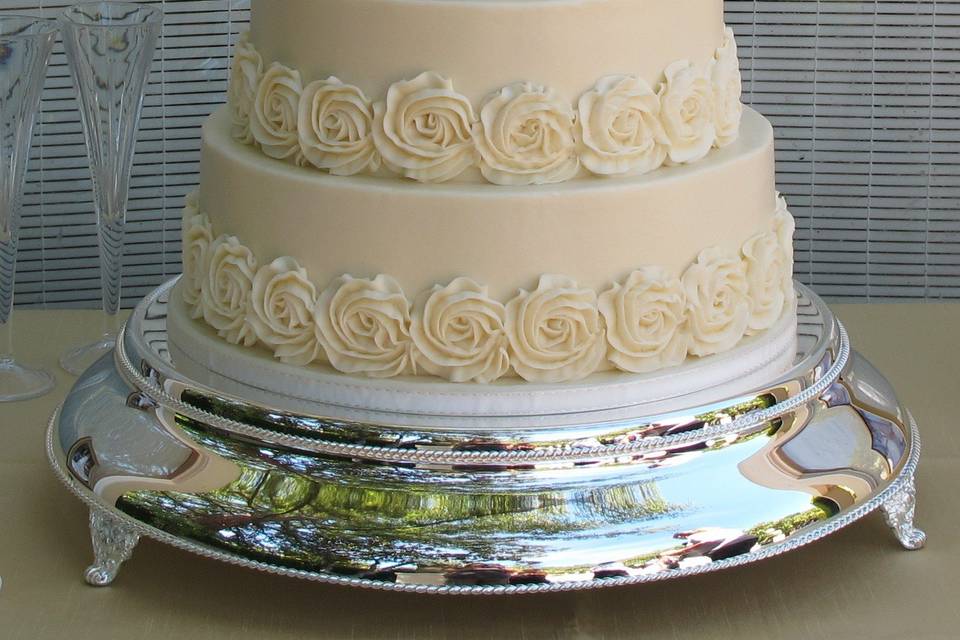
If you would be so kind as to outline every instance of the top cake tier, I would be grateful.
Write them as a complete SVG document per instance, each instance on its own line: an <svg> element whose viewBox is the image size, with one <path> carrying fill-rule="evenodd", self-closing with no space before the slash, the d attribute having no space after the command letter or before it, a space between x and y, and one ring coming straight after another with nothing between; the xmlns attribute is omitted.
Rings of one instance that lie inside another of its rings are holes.
<svg viewBox="0 0 960 640"><path fill-rule="evenodd" d="M431 69L452 80L458 92L477 105L490 93L519 80L546 86L574 100L605 76L621 74L638 75L655 88L669 65L682 59L701 64L711 60L723 39L723 0L283 0L252 0L251 38L266 64L277 61L302 73L305 82L334 76L359 87L371 97L384 96L391 84Z"/></svg>
<svg viewBox="0 0 960 640"><path fill-rule="evenodd" d="M652 172L662 166L693 163L737 139L742 115L740 70L734 34L723 26L721 0L288 0L282 3L254 0L251 33L242 35L235 52L229 95L235 139L259 147L265 155L339 175L371 174L426 182L485 181L500 185L552 184L577 178L631 176Z"/></svg>

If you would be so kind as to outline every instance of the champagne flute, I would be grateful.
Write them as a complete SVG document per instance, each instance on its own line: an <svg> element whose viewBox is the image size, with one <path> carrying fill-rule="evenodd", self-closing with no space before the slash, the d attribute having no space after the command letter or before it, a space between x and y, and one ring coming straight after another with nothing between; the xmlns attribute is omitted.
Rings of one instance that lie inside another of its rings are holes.
<svg viewBox="0 0 960 640"><path fill-rule="evenodd" d="M42 395L53 389L55 381L48 372L27 367L16 361L13 354L12 315L16 258L24 182L34 126L50 53L56 38L57 26L54 21L0 13L0 402L28 399Z"/></svg>
<svg viewBox="0 0 960 640"><path fill-rule="evenodd" d="M156 8L143 4L124 2L92 2L74 5L65 10L60 19L65 49L78 99L92 176L100 254L103 325L101 337L92 343L71 348L60 357L60 365L77 376L115 346L121 286L121 269L130 175L145 86L162 22L162 13Z"/></svg>

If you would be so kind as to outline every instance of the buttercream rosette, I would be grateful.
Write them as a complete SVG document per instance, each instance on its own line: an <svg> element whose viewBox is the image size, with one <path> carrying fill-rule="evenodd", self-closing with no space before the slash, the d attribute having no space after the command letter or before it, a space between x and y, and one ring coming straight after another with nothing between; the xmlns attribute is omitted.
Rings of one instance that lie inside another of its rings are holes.
<svg viewBox="0 0 960 640"><path fill-rule="evenodd" d="M331 365L339 371L376 378L385 378L415 372L410 334L409 304L399 284L390 276L380 275L371 280L344 275L333 282L319 297L315 313L319 339Z"/></svg>
<svg viewBox="0 0 960 640"><path fill-rule="evenodd" d="M774 230L777 235L787 263L790 267L783 273L783 286L787 300L791 301L795 299L795 292L792 267L794 263L794 237L796 229L795 219L789 211L785 199L777 192L777 209L775 215Z"/></svg>
<svg viewBox="0 0 960 640"><path fill-rule="evenodd" d="M576 175L580 165L575 134L575 114L572 108L551 89L521 81L503 88L486 99L481 109L480 120L474 126L474 133L480 156L480 170L487 180L498 185L519 185L548 184L566 181Z"/></svg>
<svg viewBox="0 0 960 640"><path fill-rule="evenodd" d="M682 284L677 277L661 267L650 266L633 271L623 284L616 283L599 297L599 309L606 321L608 347L607 359L621 370L636 373L643 373L681 364L687 357L690 338L686 325L686 295Z"/></svg>
<svg viewBox="0 0 960 640"><path fill-rule="evenodd" d="M594 89L584 94L579 101L579 121L581 129L581 162L591 173L604 176L645 174L662 166L667 155L668 140L660 122L660 99L644 80L631 76L609 76L600 80Z"/></svg>
<svg viewBox="0 0 960 640"><path fill-rule="evenodd" d="M700 160L708 154L716 139L715 112L713 88L706 72L702 68L687 61L680 61L670 65L665 71L665 80L659 91L661 120L665 134L669 141L668 158L673 164L682 164Z"/></svg>
<svg viewBox="0 0 960 640"><path fill-rule="evenodd" d="M475 117L470 101L454 90L452 81L434 72L425 72L410 80L395 83L388 89L386 100L375 105L374 141L384 161L391 170L408 178L427 183L443 182L456 177L475 163L475 151L471 129Z"/></svg>
<svg viewBox="0 0 960 640"><path fill-rule="evenodd" d="M195 319L202 317L201 297L204 279L209 269L208 263L210 247L213 242L212 226L207 216L196 212L196 208L187 207L184 212L182 234L183 291L182 295L185 302L190 307L191 317Z"/></svg>
<svg viewBox="0 0 960 640"><path fill-rule="evenodd" d="M780 317L787 302L786 292L784 288L784 274L789 272L790 268L776 232L772 231L754 236L745 243L742 250L744 258L750 301L750 319L746 334L755 334L771 328Z"/></svg>
<svg viewBox="0 0 960 640"><path fill-rule="evenodd" d="M298 132L297 128L302 84L300 73L281 64L275 62L263 73L256 95L250 122L250 129L255 141L267 156L277 159L293 158L299 163L301 158Z"/></svg>
<svg viewBox="0 0 960 640"><path fill-rule="evenodd" d="M734 32L728 26L725 30L724 42L717 52L712 67L711 74L714 96L714 121L716 132L715 146L722 147L729 145L738 138L743 113L742 94L742 82L737 47Z"/></svg>
<svg viewBox="0 0 960 640"><path fill-rule="evenodd" d="M687 319L691 340L689 352L697 356L706 356L732 349L744 335L750 321L751 305L745 265L739 256L718 248L711 248L702 251L696 262L687 269L682 278L687 300Z"/></svg>
<svg viewBox="0 0 960 640"><path fill-rule="evenodd" d="M573 279L559 275L544 275L540 279L537 289L531 292L523 290L507 304L505 326L511 347L511 360L518 375L530 382L564 382L582 379L597 370L604 358L607 348L603 321L597 306L597 296L594 290L580 288Z"/></svg>
<svg viewBox="0 0 960 640"><path fill-rule="evenodd" d="M487 288L468 278L457 278L446 286L436 285L432 290L421 293L415 302L411 315L411 335L416 347L417 364L429 373L456 382L491 383L509 372L509 344L505 328L506 309L503 304L490 298Z"/></svg>
<svg viewBox="0 0 960 640"><path fill-rule="evenodd" d="M251 251L232 236L219 236L209 248L209 257L206 261L207 272L201 288L201 306L203 320L216 330L221 337L233 344L252 346L256 343L256 335L248 321L253 280L258 265Z"/></svg>
<svg viewBox="0 0 960 640"><path fill-rule="evenodd" d="M317 327L314 316L317 297L315 288L308 278L307 273L292 257L281 257L259 269L253 281L249 322L253 328L260 343L272 349L276 358L288 364L303 366L316 360L321 350L317 337Z"/></svg>
<svg viewBox="0 0 960 640"><path fill-rule="evenodd" d="M253 110L257 92L263 73L263 63L261 57L249 40L249 32L244 32L240 37L235 47L234 56L228 88L228 105L231 116L231 131L233 138L244 144L252 144L254 140L250 127L251 114Z"/></svg>
<svg viewBox="0 0 960 640"><path fill-rule="evenodd" d="M358 87L344 83L334 76L311 83L303 89L299 107L298 128L301 150L306 160L314 166L335 175L349 176L366 171L376 171L380 165L380 158L373 139L374 114L372 104Z"/></svg>

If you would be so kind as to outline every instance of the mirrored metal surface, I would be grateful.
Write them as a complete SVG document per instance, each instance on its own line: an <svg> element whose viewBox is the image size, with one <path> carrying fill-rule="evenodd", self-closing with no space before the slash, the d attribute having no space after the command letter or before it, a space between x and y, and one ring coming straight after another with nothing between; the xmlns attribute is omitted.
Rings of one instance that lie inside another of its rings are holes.
<svg viewBox="0 0 960 640"><path fill-rule="evenodd" d="M427 448L416 430L410 448L391 441L374 449L397 455L349 455L358 449L319 450L283 444L287 415L259 414L265 439L232 418L231 406L210 405L203 411L179 398L136 385L142 379L119 373L125 356L103 360L83 375L51 426L48 445L51 463L70 488L102 515L91 525L98 559L87 575L93 584L109 583L140 534L212 557L272 572L346 585L443 593L509 593L590 588L678 577L750 562L795 548L832 532L881 506L899 539L909 548L921 546L924 536L913 527L913 475L920 450L916 430L885 379L850 348L829 312L812 294L805 294L818 315L799 361L789 380L771 384L763 400L739 398L686 410L687 423L640 417L621 440L569 439L560 446L511 442L514 448L470 451L457 434L445 448ZM139 334L158 358L163 353L163 315L144 313ZM166 388L188 388L171 366L144 368L143 378ZM561 426L558 433L597 428L572 422ZM355 424L338 422L348 437Z"/></svg>

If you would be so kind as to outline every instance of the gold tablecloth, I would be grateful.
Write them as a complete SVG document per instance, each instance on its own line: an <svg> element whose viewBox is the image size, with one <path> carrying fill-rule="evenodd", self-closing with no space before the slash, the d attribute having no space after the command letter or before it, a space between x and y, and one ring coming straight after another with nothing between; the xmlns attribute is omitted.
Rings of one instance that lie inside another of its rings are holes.
<svg viewBox="0 0 960 640"><path fill-rule="evenodd" d="M877 513L813 545L758 564L675 581L578 593L494 598L425 597L338 588L267 575L208 560L144 539L111 588L98 589L87 586L80 575L91 559L86 509L60 485L48 468L43 449L43 433L49 416L68 391L73 379L55 367L58 353L97 327L97 314L89 311L17 311L14 331L20 359L55 370L59 383L55 392L41 399L0 406L0 625L0 639L81 638L144 640L155 638L400 638L698 638L960 638L960 426L950 419L952 402L960 401L960 305L835 305L835 310L849 328L854 346L886 374L920 424L924 447L918 477L917 524L929 534L926 550L903 552Z"/></svg>

